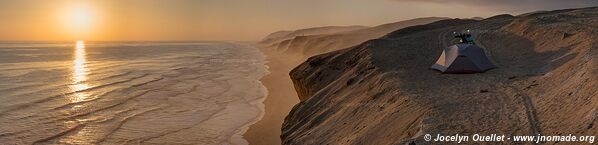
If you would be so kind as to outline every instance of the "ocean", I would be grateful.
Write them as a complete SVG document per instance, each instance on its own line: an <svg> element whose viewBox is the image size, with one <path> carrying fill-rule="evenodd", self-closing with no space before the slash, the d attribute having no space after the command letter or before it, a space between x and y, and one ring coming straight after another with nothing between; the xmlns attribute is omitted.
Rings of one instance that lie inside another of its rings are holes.
<svg viewBox="0 0 598 145"><path fill-rule="evenodd" d="M247 144L241 135L263 115L263 100L267 93L259 79L268 73L264 63L264 58L259 50L248 45L224 42L78 42L0 42L0 143L5 144L207 144Z"/></svg>

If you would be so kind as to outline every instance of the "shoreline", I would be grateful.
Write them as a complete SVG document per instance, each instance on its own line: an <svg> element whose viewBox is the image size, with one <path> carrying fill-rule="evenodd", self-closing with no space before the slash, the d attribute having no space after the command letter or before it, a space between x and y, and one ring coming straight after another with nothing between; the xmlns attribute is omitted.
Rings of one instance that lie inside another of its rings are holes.
<svg viewBox="0 0 598 145"><path fill-rule="evenodd" d="M97 49L93 46L85 48L91 52L98 52L97 58L84 59L82 69L86 70L82 75L88 78L80 84L88 87L77 90L69 87L76 85L70 78L76 77L77 69L72 60L56 60L52 58L37 60L17 59L22 61L18 68L11 66L4 67L15 70L5 72L12 75L5 84L17 83L20 81L33 83L30 89L5 91L6 97L1 105L8 106L3 110L12 112L0 119L4 125L0 130L14 133L3 136L0 141L9 144L44 144L48 143L69 144L89 144L101 142L107 144L124 143L167 144L249 144L241 135L264 114L262 103L267 95L267 90L259 80L269 72L265 66L265 57L259 49L238 43L219 42L203 44L187 44L183 47L158 44L147 45L139 43L123 46L112 43L101 43L106 49ZM55 56L78 54L72 49L57 47L46 50L42 47L30 47L37 50L26 53L42 55L51 50L56 50ZM18 55L24 53L16 51L7 54ZM132 55L112 56L125 52ZM7 47L3 50L12 50L20 48ZM61 94L65 100L54 97ZM45 132L35 132L35 129L45 130ZM51 83L57 85L48 86L43 83ZM99 57L107 61L96 61ZM40 89L40 93L30 92ZM74 120L64 124L65 120ZM87 131L92 131L93 135L89 135ZM47 89L60 91L43 91ZM19 116L29 116L24 119ZM87 72L95 74L89 76ZM32 94L24 96L19 94Z"/></svg>
<svg viewBox="0 0 598 145"><path fill-rule="evenodd" d="M259 84L257 85L262 87L259 89L263 92L263 97L252 100L247 100L249 105L252 105L259 110L258 115L252 120L242 125L235 130L235 133L230 136L228 142L232 144L237 145L249 144L249 141L245 138L244 134L250 129L250 127L260 121L264 117L265 111L265 105L264 103L268 96L269 92L267 88L262 81L262 79L270 74L267 58L267 55L262 52L259 48L252 45L241 43L233 43L239 46L247 48L256 49L260 53L260 57L264 70L264 72L256 79L254 83Z"/></svg>
<svg viewBox="0 0 598 145"><path fill-rule="evenodd" d="M265 57L265 64L269 73L261 78L260 81L267 90L268 93L263 102L265 111L259 120L252 124L249 128L243 135L244 139L250 144L261 145L277 145L281 144L280 134L281 134L282 123L294 105L299 102L291 80L289 74L290 70L302 62L302 59L288 56L273 51L258 47L256 47Z"/></svg>

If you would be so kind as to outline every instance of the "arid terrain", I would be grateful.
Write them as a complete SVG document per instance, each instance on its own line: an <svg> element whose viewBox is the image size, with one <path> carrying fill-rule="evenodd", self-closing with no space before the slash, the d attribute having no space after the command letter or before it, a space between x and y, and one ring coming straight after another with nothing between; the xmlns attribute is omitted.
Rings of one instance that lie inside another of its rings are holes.
<svg viewBox="0 0 598 145"><path fill-rule="evenodd" d="M291 71L290 75L300 100L283 122L281 137L283 144L403 144L407 143L424 144L430 143L423 140L423 134L488 134L497 133L511 135L534 135L538 134L557 135L568 134L595 135L598 131L594 124L598 118L598 46L598 8L590 8L537 12L517 16L500 15L481 20L469 20L457 19L443 20L429 24L410 27L395 31L377 39L370 40L355 46L312 57ZM451 32L472 29L478 45L484 47L489 57L499 67L485 73L473 74L442 74L429 68L436 60L444 48L455 43Z"/></svg>
<svg viewBox="0 0 598 145"><path fill-rule="evenodd" d="M251 127L244 136L250 144L269 145L280 144L281 127L284 119L295 104L300 103L289 74L292 69L306 60L308 56L345 48L349 46L356 45L370 39L378 38L392 31L411 26L425 24L449 18L429 17L396 22L381 25L373 27L357 26L334 26L310 28L291 31L281 31L272 33L261 41L258 45L262 48L261 51L266 54L270 74L261 79L263 83L267 88L269 93L265 102L265 113L262 119Z"/></svg>
<svg viewBox="0 0 598 145"><path fill-rule="evenodd" d="M386 34L399 29L411 26L425 24L449 18L441 17L428 17L424 18L420 18L384 24L372 27L356 26L333 26L302 29L293 31L281 31L273 33L265 38L260 44L264 48L272 49L290 56L299 56L305 58L311 56L345 48L359 44L368 40L380 37Z"/></svg>
<svg viewBox="0 0 598 145"><path fill-rule="evenodd" d="M248 140L250 144L280 144L280 129L286 116L295 104L300 103L289 74L292 69L304 61L310 56L344 48L361 43L367 40L380 37L395 30L411 26L425 24L449 18L430 17L428 18L421 18L384 24L375 27L357 26L333 26L310 28L291 31L277 31L265 37L258 45L267 58L270 74L261 79L261 80L268 89L268 96L264 103L266 107L264 117L250 128L244 136Z"/></svg>

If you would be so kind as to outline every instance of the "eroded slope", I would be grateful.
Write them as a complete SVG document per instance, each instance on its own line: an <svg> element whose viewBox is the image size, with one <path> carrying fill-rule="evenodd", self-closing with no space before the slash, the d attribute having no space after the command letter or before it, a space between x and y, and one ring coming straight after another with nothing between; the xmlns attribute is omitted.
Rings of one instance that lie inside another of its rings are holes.
<svg viewBox="0 0 598 145"><path fill-rule="evenodd" d="M290 73L301 101L290 113L283 125L283 144L363 144L430 143L423 141L423 134L488 134L495 133L511 135L534 135L538 133L550 135L572 134L589 135L598 133L598 129L594 126L598 113L596 109L598 96L598 51L596 45L598 33L598 8L587 8L546 12L517 17L501 15L483 20L445 20L426 25L410 27L396 31L385 36L350 48L312 57ZM445 47L455 43L450 33L466 29L475 30L478 44L486 48L487 53L499 68L480 74L441 74L429 69Z"/></svg>

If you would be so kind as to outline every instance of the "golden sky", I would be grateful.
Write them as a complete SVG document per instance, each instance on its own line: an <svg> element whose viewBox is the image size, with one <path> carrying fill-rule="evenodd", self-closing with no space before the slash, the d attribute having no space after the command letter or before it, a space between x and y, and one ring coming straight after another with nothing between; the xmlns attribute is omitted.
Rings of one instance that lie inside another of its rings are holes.
<svg viewBox="0 0 598 145"><path fill-rule="evenodd" d="M533 11L544 7L512 7L507 3L494 6L484 6L484 0L478 0L472 4L463 4L463 2L444 2L440 0L425 0L421 1L413 0L0 0L0 40L55 40L120 41L167 41L174 40L181 41L204 40L229 40L250 41L257 40L274 31L320 26L341 25L362 25L371 26L413 18L431 16L440 16L466 18L473 17L486 17L503 13L517 13ZM550 5L551 10L558 5Z"/></svg>

